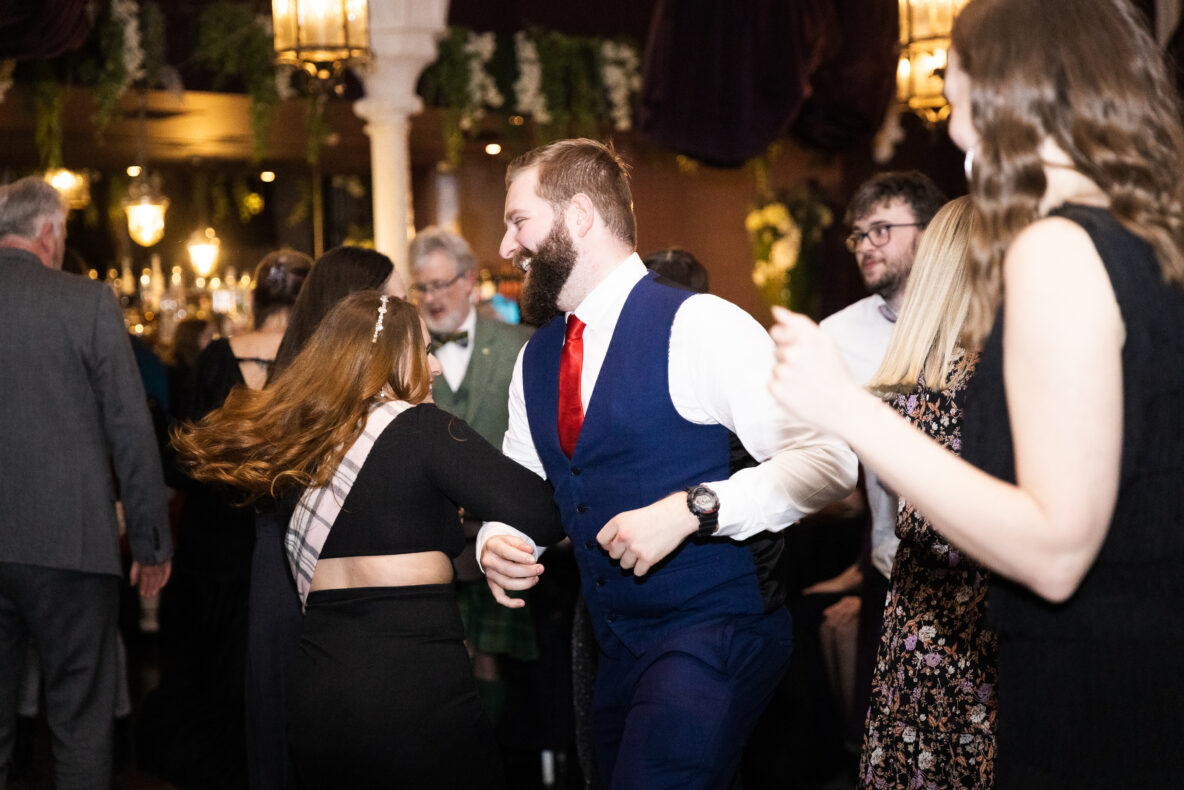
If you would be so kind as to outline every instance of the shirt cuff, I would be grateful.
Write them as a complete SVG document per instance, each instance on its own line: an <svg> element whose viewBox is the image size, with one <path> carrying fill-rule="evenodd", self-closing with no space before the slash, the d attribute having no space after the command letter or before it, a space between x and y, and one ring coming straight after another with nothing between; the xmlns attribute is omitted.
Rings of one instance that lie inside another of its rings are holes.
<svg viewBox="0 0 1184 790"><path fill-rule="evenodd" d="M754 524L750 522L757 514L750 512L739 503L738 497L742 496L739 486L729 480L704 483L716 493L719 499L718 527L715 533L715 537L726 537L739 541L765 530L764 522Z"/></svg>
<svg viewBox="0 0 1184 790"><path fill-rule="evenodd" d="M505 535L521 539L531 547L536 563L543 552L544 548L538 547L532 539L524 533L506 524L499 522L486 522L481 528L478 533L475 550L477 562L483 573L486 571L481 563L485 542L492 537L499 535Z"/></svg>

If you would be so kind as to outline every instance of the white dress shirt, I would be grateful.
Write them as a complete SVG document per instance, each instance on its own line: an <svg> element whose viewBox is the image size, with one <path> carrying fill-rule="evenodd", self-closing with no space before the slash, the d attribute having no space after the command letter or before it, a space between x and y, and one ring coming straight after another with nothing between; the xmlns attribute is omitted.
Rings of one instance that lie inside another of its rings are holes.
<svg viewBox="0 0 1184 790"><path fill-rule="evenodd" d="M696 424L720 424L737 434L746 449L761 464L739 471L726 480L703 481L716 491L720 500L718 535L742 540L765 530L777 531L848 493L857 479L857 462L851 450L838 439L821 434L788 415L768 392L775 348L767 332L745 311L715 296L697 293L684 301L676 313L671 329L668 375L671 399L679 415ZM581 394L586 412L625 300L648 269L634 253L606 277L573 312L584 322ZM502 452L544 477L545 472L532 439L526 411L522 375L523 355L520 351L512 377L509 404L509 424ZM477 550L480 558L485 539L496 534L511 534L532 541L506 525L490 522L481 530Z"/></svg>
<svg viewBox="0 0 1184 790"><path fill-rule="evenodd" d="M467 316L456 331L468 331L468 343L463 348L459 343L453 342L446 343L439 347L434 353L441 365L445 379L454 393L461 387L472 355L476 320L476 311L471 306Z"/></svg>
<svg viewBox="0 0 1184 790"><path fill-rule="evenodd" d="M875 373L884 358L895 324L886 318L880 308L886 303L879 295L872 295L849 305L821 322L820 328L833 339L840 348L852 377L863 386ZM890 577L896 551L900 542L895 533L898 512L899 498L883 486L873 471L865 466L864 474L872 526L871 546L871 560L874 567L886 578Z"/></svg>

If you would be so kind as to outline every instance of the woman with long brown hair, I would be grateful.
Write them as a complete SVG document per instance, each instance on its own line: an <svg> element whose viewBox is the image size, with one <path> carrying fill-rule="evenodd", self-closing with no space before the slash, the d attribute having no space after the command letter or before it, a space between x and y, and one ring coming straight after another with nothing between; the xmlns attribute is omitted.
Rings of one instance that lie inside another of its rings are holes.
<svg viewBox="0 0 1184 790"><path fill-rule="evenodd" d="M295 786L287 738L287 691L290 669L298 650L302 620L301 605L285 556L283 540L294 503L270 500L260 502L256 516L255 542L251 565L246 683L247 764L251 790L290 790ZM329 250L317 259L291 311L289 324L269 372L268 382L275 380L303 348L326 315L338 301L356 291L375 290L404 299L408 292L390 257L375 250L346 245Z"/></svg>
<svg viewBox="0 0 1184 790"><path fill-rule="evenodd" d="M223 408L175 434L174 443L196 477L240 489L249 501L265 497L298 499L287 537L288 554L306 611L289 701L289 738L300 784L310 786L498 787L501 783L497 750L477 697L453 590L451 560L464 544L456 506L476 516L562 535L550 488L541 478L505 458L462 421L432 406L430 384L439 364L425 351L430 338L413 305L377 292L364 290L346 297L331 310L302 351L264 391L235 390Z"/></svg>
<svg viewBox="0 0 1184 790"><path fill-rule="evenodd" d="M967 152L967 174L981 225L972 238L973 293L966 335L984 347L965 398L964 462L910 429L870 395L853 386L828 344L805 318L782 312L774 332L780 354L771 388L784 406L843 438L890 485L916 504L954 545L992 571L989 610L1000 635L996 780L999 787L1163 787L1179 785L1184 766L1177 702L1184 697L1184 573L1184 223L1184 143L1179 96L1144 20L1127 0L971 0L956 20L945 89L952 106L950 137Z"/></svg>

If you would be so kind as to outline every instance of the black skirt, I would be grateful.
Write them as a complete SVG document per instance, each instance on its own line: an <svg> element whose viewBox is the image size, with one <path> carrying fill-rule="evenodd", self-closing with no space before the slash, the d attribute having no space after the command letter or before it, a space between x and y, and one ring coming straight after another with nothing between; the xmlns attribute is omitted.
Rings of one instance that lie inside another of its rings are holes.
<svg viewBox="0 0 1184 790"><path fill-rule="evenodd" d="M308 597L299 653L295 663L289 697L289 739L300 786L309 788L346 787L462 789L503 787L502 770L491 726L482 711L463 639L463 631L452 584L386 588L367 588L315 591Z"/></svg>

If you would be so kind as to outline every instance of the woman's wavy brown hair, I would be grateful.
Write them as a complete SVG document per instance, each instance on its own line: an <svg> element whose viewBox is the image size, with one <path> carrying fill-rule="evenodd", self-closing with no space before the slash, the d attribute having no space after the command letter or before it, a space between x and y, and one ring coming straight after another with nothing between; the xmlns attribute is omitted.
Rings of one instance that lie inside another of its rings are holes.
<svg viewBox="0 0 1184 790"><path fill-rule="evenodd" d="M1038 217L1038 207L1047 185L1038 147L1047 136L1070 157L1073 168L1093 180L1109 198L1111 212L1127 229L1153 245L1166 281L1184 285L1184 133L1181 129L1179 98L1163 57L1147 29L1146 20L1125 0L971 0L956 19L951 44L970 80L971 117L980 137L970 187L980 219L971 244L974 293L967 325L968 345L978 347L988 334L1002 296L1002 260L1015 235Z"/></svg>
<svg viewBox="0 0 1184 790"><path fill-rule="evenodd" d="M419 316L414 306L394 297L386 297L387 305L382 331L374 335L382 294L376 291L358 291L344 298L328 313L303 350L273 383L259 392L242 387L233 389L222 407L205 416L200 422L184 424L173 430L172 440L182 463L196 480L230 486L245 492L244 502L252 502L266 496L281 497L297 489L326 485L346 451L360 434L369 408L380 400L392 398L418 404L430 395L431 377Z"/></svg>

